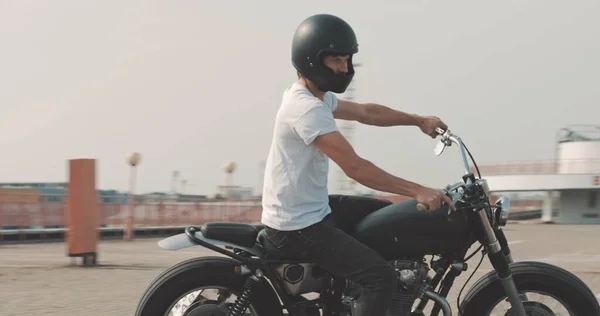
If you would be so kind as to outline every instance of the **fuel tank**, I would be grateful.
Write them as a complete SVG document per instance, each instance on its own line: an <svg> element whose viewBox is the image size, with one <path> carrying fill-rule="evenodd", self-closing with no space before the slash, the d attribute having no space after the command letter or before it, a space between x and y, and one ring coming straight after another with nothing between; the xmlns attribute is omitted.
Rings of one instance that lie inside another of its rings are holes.
<svg viewBox="0 0 600 316"><path fill-rule="evenodd" d="M384 258L389 260L420 257L427 255L434 255L453 252L459 250L464 244L475 240L469 240L471 227L470 221L465 211L459 211L448 214L449 207L445 206L440 209L432 211L419 211L416 206L417 202L413 199L409 199L382 208L368 215L358 223L355 232L355 238L371 248L379 252Z"/></svg>

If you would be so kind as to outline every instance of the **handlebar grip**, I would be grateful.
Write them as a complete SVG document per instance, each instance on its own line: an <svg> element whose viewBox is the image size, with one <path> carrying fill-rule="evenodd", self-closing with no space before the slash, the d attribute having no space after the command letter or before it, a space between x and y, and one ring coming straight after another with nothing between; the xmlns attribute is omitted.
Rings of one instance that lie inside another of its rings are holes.
<svg viewBox="0 0 600 316"><path fill-rule="evenodd" d="M421 203L418 203L417 206L416 206L419 211L424 211L428 210L428 208L425 204Z"/></svg>

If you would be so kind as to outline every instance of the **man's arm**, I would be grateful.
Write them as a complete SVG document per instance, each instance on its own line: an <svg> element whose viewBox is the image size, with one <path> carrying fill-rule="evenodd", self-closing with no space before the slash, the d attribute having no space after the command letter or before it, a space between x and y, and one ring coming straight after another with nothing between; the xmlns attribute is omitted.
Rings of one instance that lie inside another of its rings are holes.
<svg viewBox="0 0 600 316"><path fill-rule="evenodd" d="M315 145L324 153L340 166L347 176L368 187L376 190L410 197L414 198L417 202L426 204L431 211L440 208L442 202L446 202L453 210L456 210L453 201L439 190L434 190L415 183L392 175L379 168L369 161L358 156L351 146L339 131L336 131L317 136L314 141Z"/></svg>
<svg viewBox="0 0 600 316"><path fill-rule="evenodd" d="M405 125L422 127L425 123L425 117L396 110L390 108L385 106L373 103L358 103L341 99L338 99L338 105L335 111L333 112L334 118L339 119L357 121L364 124L378 126L392 126Z"/></svg>
<svg viewBox="0 0 600 316"><path fill-rule="evenodd" d="M340 132L335 132L325 134L317 137L314 142L317 147L337 164L338 164L347 176L368 187L377 190L405 196L414 197L422 191L423 187L415 183L394 176L386 172L375 165L371 162L358 156L352 147Z"/></svg>

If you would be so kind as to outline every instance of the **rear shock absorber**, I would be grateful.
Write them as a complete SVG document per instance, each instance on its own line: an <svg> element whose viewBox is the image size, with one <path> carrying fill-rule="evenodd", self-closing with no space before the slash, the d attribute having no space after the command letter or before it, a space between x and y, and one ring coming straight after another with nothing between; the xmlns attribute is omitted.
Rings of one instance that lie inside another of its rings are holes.
<svg viewBox="0 0 600 316"><path fill-rule="evenodd" d="M253 288L255 285L260 283L263 277L263 272L258 268L255 273L249 277L247 279L244 285L244 289L242 293L236 300L229 313L229 316L243 316L244 313L249 306L251 302L251 296Z"/></svg>

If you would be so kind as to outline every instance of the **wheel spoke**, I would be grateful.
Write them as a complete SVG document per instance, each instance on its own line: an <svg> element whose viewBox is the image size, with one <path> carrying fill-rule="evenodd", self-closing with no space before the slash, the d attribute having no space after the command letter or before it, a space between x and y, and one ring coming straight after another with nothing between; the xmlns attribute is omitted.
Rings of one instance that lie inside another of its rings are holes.
<svg viewBox="0 0 600 316"><path fill-rule="evenodd" d="M219 290L218 292L218 296L217 300L219 304L223 304L226 300L230 298L232 294L231 291L225 289L223 290Z"/></svg>

